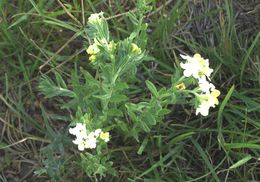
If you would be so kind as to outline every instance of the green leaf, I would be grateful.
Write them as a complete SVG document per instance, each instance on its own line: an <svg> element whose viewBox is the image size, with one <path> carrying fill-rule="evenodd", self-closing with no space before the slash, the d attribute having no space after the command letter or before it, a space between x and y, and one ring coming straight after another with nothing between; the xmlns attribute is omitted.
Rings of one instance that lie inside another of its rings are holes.
<svg viewBox="0 0 260 182"><path fill-rule="evenodd" d="M227 103L232 95L233 92L235 88L234 84L230 89L229 92L228 92L220 106L220 108L218 112L217 122L218 132L218 142L219 142L222 147L224 143L224 139L222 133L222 129L223 113L224 109Z"/></svg>
<svg viewBox="0 0 260 182"><path fill-rule="evenodd" d="M138 155L141 155L143 152L148 142L148 137L146 137L139 148L137 152Z"/></svg>
<svg viewBox="0 0 260 182"><path fill-rule="evenodd" d="M156 120L152 114L153 113L148 112L146 112L145 111L144 116L145 121L151 125L155 125L156 124Z"/></svg>
<svg viewBox="0 0 260 182"><path fill-rule="evenodd" d="M117 82L117 83L114 89L118 91L121 91L126 89L129 88L127 84L128 83L122 82Z"/></svg>
<svg viewBox="0 0 260 182"><path fill-rule="evenodd" d="M10 29L15 26L28 19L29 15L29 14L34 12L34 9L32 9L28 11L28 14L25 14L20 17L13 23L7 28Z"/></svg>
<svg viewBox="0 0 260 182"><path fill-rule="evenodd" d="M196 133L194 132L189 132L182 134L175 137L168 143L170 144L174 144L178 142L182 141L189 138L194 134Z"/></svg>
<svg viewBox="0 0 260 182"><path fill-rule="evenodd" d="M158 116L163 116L168 114L171 113L171 110L167 109L163 108L165 109L161 109L158 113Z"/></svg>
<svg viewBox="0 0 260 182"><path fill-rule="evenodd" d="M225 143L224 146L229 149L235 148L236 149L243 148L256 149L260 150L260 145L256 144L246 143Z"/></svg>
<svg viewBox="0 0 260 182"><path fill-rule="evenodd" d="M147 124L143 121L141 121L139 120L138 122L142 128L145 132L150 132L151 131Z"/></svg>
<svg viewBox="0 0 260 182"><path fill-rule="evenodd" d="M44 94L46 98L49 98L57 96L62 96L73 97L71 98L76 97L76 96L74 92L65 88L64 88L57 86L56 85L51 79L47 77L43 77L40 82L39 86L39 90ZM63 83L58 83L61 84Z"/></svg>
<svg viewBox="0 0 260 182"><path fill-rule="evenodd" d="M98 98L102 100L106 100L111 98L111 95L110 94L106 94L104 95L93 95L93 97Z"/></svg>
<svg viewBox="0 0 260 182"><path fill-rule="evenodd" d="M121 102L129 100L127 99L129 98L125 95L119 94L115 95L113 95L110 100L110 102L118 103Z"/></svg>
<svg viewBox="0 0 260 182"><path fill-rule="evenodd" d="M44 20L42 21L46 24L50 24L48 25L55 27L60 27L58 28L62 27L72 31L75 32L79 33L80 32L79 29L74 28L77 26L71 25L71 24L67 22L65 23L62 21L56 19L52 19L50 20Z"/></svg>
<svg viewBox="0 0 260 182"><path fill-rule="evenodd" d="M107 113L108 113L109 116L115 116L122 117L123 115L122 111L121 111L118 109L108 109Z"/></svg>
<svg viewBox="0 0 260 182"><path fill-rule="evenodd" d="M59 87L67 89L67 86L61 75L57 72L55 72L55 76L57 84Z"/></svg>
<svg viewBox="0 0 260 182"><path fill-rule="evenodd" d="M246 156L242 159L236 162L236 163L229 167L229 169L234 169L244 164L251 159L253 158L251 157L253 156L249 155L247 156Z"/></svg>
<svg viewBox="0 0 260 182"><path fill-rule="evenodd" d="M155 97L158 97L159 95L156 88L154 84L148 80L145 81L147 87L150 91Z"/></svg>

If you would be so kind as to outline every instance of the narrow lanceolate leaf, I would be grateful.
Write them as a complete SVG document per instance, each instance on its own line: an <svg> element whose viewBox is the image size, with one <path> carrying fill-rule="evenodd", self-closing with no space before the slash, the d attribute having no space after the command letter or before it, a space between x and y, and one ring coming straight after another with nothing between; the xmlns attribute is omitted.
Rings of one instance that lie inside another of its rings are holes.
<svg viewBox="0 0 260 182"><path fill-rule="evenodd" d="M251 159L252 159L252 156L248 155L249 156L246 156L242 159L236 162L236 163L229 167L229 169L234 169L244 164Z"/></svg>
<svg viewBox="0 0 260 182"><path fill-rule="evenodd" d="M147 87L154 96L157 97L159 96L158 92L154 84L148 80L146 80L146 82L145 82Z"/></svg>
<svg viewBox="0 0 260 182"><path fill-rule="evenodd" d="M143 152L148 142L148 137L146 137L142 143L137 153L139 155L141 155Z"/></svg>
<svg viewBox="0 0 260 182"><path fill-rule="evenodd" d="M63 88L60 87L56 85L55 84L52 80L46 77L45 78L41 80L39 86L39 90L44 94L46 98L51 98L57 96L62 96L73 97L71 98L75 97L75 93L73 91Z"/></svg>
<svg viewBox="0 0 260 182"><path fill-rule="evenodd" d="M144 114L144 121L148 123L150 124L148 125L155 125L156 123L156 119L155 118L151 113L147 112Z"/></svg>
<svg viewBox="0 0 260 182"><path fill-rule="evenodd" d="M182 134L175 137L168 143L170 144L174 144L178 142L182 141L189 138L194 134L196 133L194 132L189 132Z"/></svg>
<svg viewBox="0 0 260 182"><path fill-rule="evenodd" d="M220 108L218 112L217 122L218 130L218 140L221 146L223 146L224 140L222 134L222 128L223 112L225 107L227 103L232 95L233 92L235 88L234 84L230 89L229 92L228 92L220 106Z"/></svg>
<svg viewBox="0 0 260 182"><path fill-rule="evenodd" d="M117 103L125 101L129 100L127 99L129 98L125 95L121 94L116 94L118 95L114 95L112 96L110 101L113 102Z"/></svg>
<svg viewBox="0 0 260 182"><path fill-rule="evenodd" d="M232 148L236 149L243 148L255 149L259 149L260 151L260 145L256 144L248 143L225 143L224 146L229 149L233 149Z"/></svg>

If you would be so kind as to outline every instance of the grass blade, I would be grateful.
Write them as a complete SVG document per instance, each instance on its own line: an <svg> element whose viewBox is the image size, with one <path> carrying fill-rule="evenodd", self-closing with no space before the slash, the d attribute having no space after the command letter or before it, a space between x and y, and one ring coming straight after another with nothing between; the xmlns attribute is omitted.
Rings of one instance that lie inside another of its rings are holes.
<svg viewBox="0 0 260 182"><path fill-rule="evenodd" d="M235 88L234 84L230 89L229 92L228 92L220 106L220 108L218 112L217 122L218 132L218 140L220 145L223 146L224 142L224 139L222 133L222 127L223 117L223 113L224 109L232 94Z"/></svg>
<svg viewBox="0 0 260 182"><path fill-rule="evenodd" d="M228 168L230 169L234 169L238 167L239 167L247 162L251 159L252 159L252 156L249 155L245 157L237 162Z"/></svg>

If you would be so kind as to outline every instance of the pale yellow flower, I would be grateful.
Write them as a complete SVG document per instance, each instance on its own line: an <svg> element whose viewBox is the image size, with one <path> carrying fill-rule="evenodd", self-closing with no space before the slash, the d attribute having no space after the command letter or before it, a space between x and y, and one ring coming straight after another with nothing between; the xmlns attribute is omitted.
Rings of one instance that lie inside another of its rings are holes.
<svg viewBox="0 0 260 182"><path fill-rule="evenodd" d="M179 84L175 86L177 90L182 90L186 89L186 87L184 83L180 83L182 84Z"/></svg>
<svg viewBox="0 0 260 182"><path fill-rule="evenodd" d="M100 134L100 138L106 142L110 141L109 140L109 132L101 132Z"/></svg>
<svg viewBox="0 0 260 182"><path fill-rule="evenodd" d="M132 52L135 54L140 54L141 53L141 49L134 43L131 44L132 48Z"/></svg>
<svg viewBox="0 0 260 182"><path fill-rule="evenodd" d="M89 59L92 63L93 62L96 60L96 55L94 54L90 56Z"/></svg>
<svg viewBox="0 0 260 182"><path fill-rule="evenodd" d="M216 98L222 93L218 90L216 89L214 90L210 93L211 97L214 101L214 105L218 105L219 103L218 99Z"/></svg>
<svg viewBox="0 0 260 182"><path fill-rule="evenodd" d="M196 116L199 113L201 113L201 115L206 116L208 115L210 107L211 107L215 108L214 107L219 104L218 98L216 98L220 95L220 91L216 89L215 89L209 94L203 94L199 96L200 102L199 106L196 109Z"/></svg>
<svg viewBox="0 0 260 182"><path fill-rule="evenodd" d="M114 51L115 50L117 45L114 41L110 41L108 45L108 50L110 51Z"/></svg>
<svg viewBox="0 0 260 182"><path fill-rule="evenodd" d="M88 22L92 24L101 22L101 17L103 16L103 12L99 12L101 13L97 13L91 14L89 18L88 17Z"/></svg>
<svg viewBox="0 0 260 182"><path fill-rule="evenodd" d="M96 54L100 51L96 43L95 43L91 45L87 48L87 53L91 55Z"/></svg>

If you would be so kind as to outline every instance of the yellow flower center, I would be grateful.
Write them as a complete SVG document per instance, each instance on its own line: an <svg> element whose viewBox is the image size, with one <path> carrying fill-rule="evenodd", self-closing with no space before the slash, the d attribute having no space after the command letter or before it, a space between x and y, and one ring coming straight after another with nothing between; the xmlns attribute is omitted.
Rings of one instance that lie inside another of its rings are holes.
<svg viewBox="0 0 260 182"><path fill-rule="evenodd" d="M184 83L180 83L182 84L179 84L175 86L177 90L182 90L186 89L186 87Z"/></svg>

